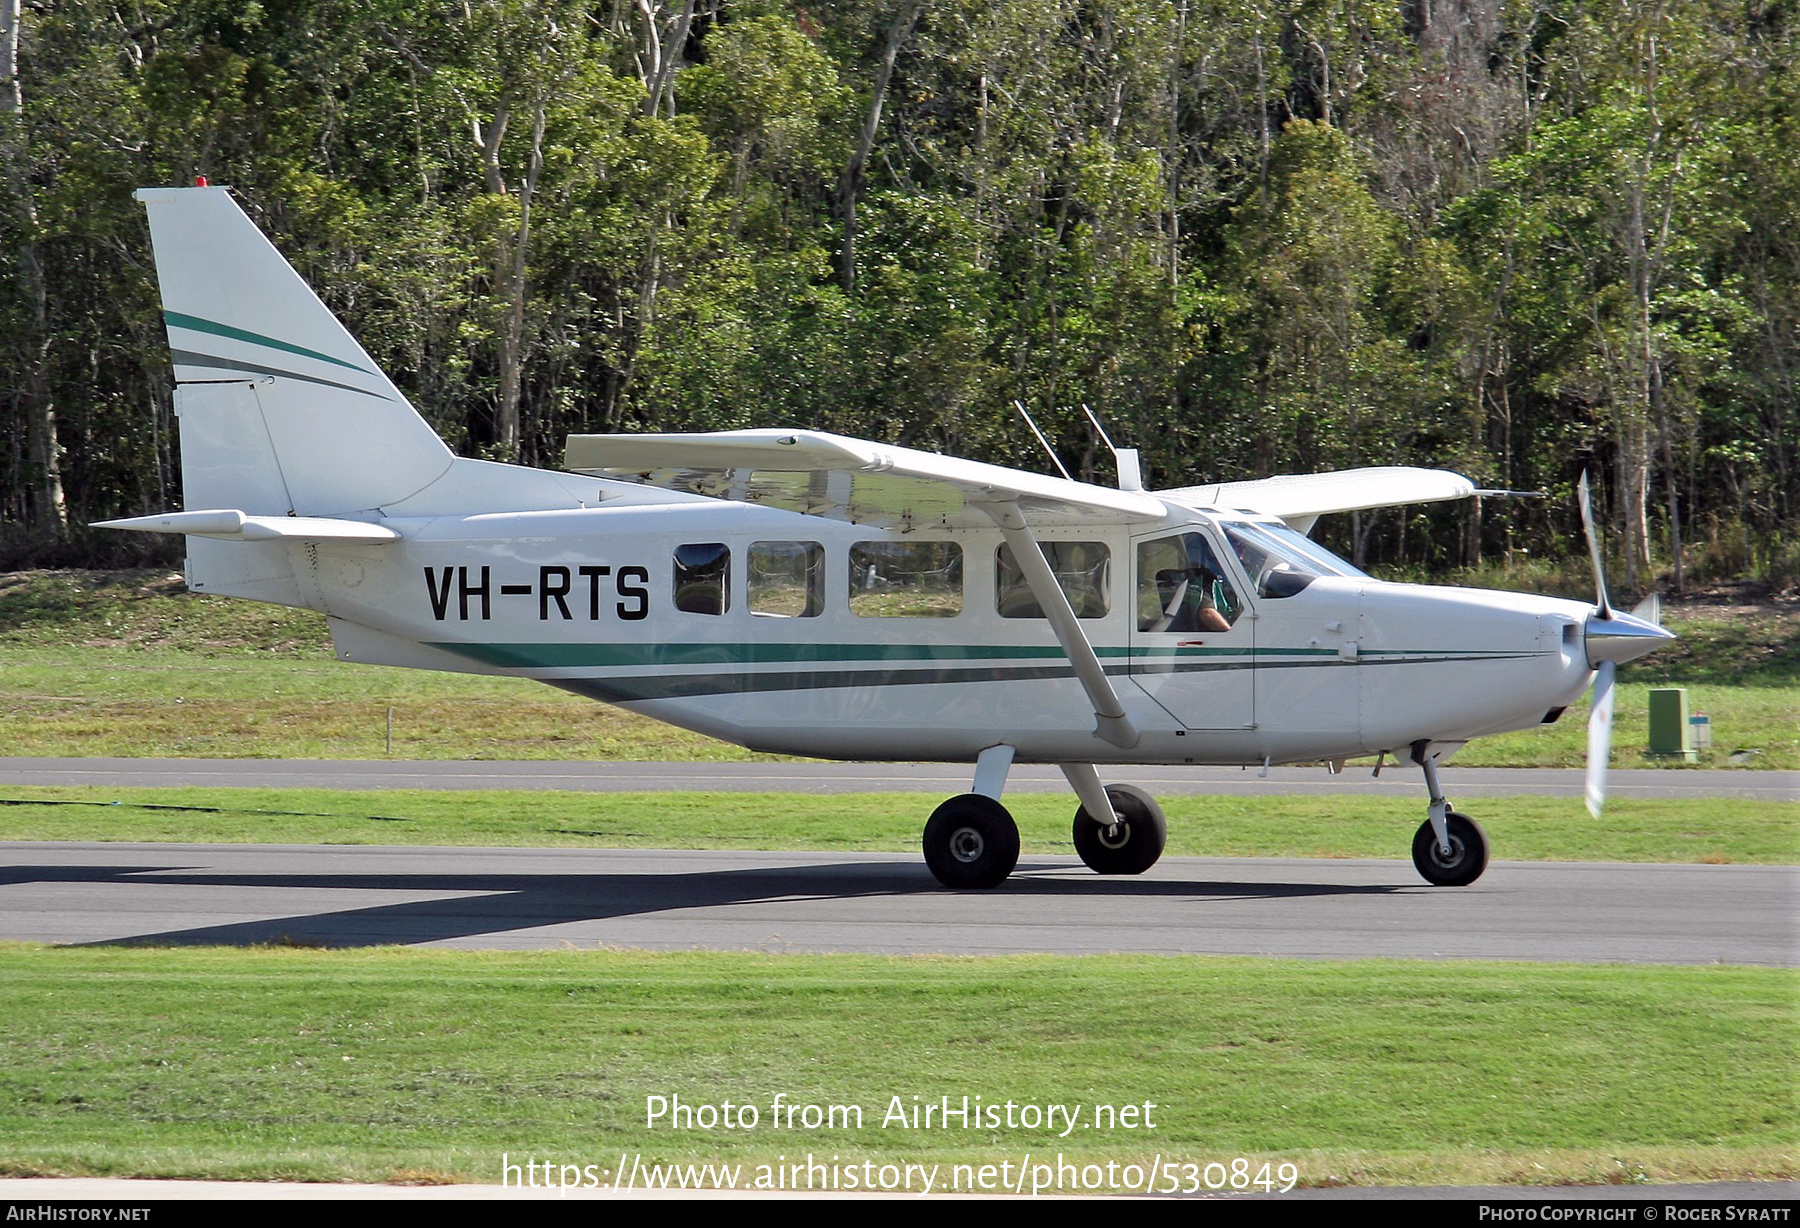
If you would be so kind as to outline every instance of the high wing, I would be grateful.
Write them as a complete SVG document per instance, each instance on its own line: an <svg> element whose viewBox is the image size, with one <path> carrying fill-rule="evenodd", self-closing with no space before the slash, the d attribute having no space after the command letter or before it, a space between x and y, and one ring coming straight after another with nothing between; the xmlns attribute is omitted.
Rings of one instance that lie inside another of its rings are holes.
<svg viewBox="0 0 1800 1228"><path fill-rule="evenodd" d="M1413 467L1389 466L1270 478L1190 487L1156 492L1159 497L1186 507L1250 511L1279 517L1301 532L1307 532L1321 514L1361 510L1404 504L1454 500L1481 494L1471 480L1453 472Z"/></svg>
<svg viewBox="0 0 1800 1228"><path fill-rule="evenodd" d="M1046 527L1151 524L1166 520L1168 506L1157 497L813 431L752 430L707 434L570 436L566 467L584 474L644 482L679 491L765 505L892 530L998 527L1092 704L1098 736L1121 747L1135 746L1140 736L1039 548L1035 531ZM1090 764L1070 778L1085 801L1103 814L1112 808Z"/></svg>
<svg viewBox="0 0 1800 1228"><path fill-rule="evenodd" d="M644 483L679 491L758 504L888 529L991 527L990 506L1012 504L1036 528L1080 525L1153 523L1165 519L1167 509L1157 497L822 432L799 430L746 430L704 434L632 434L570 435L565 466L574 472Z"/></svg>
<svg viewBox="0 0 1800 1228"><path fill-rule="evenodd" d="M799 430L747 430L716 433L570 435L565 466L572 471L893 529L985 526L992 522L985 507L1012 502L1034 527L1153 523L1166 517L1164 501L1184 507L1250 511L1279 517L1304 533L1325 513L1467 498L1479 493L1471 480L1449 471L1392 466L1204 485L1147 493L1119 490L822 432Z"/></svg>

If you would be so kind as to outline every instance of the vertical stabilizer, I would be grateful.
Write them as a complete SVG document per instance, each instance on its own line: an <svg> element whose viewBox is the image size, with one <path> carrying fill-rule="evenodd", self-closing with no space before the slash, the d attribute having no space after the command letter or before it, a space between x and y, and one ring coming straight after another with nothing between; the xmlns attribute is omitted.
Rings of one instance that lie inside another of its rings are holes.
<svg viewBox="0 0 1800 1228"><path fill-rule="evenodd" d="M451 452L222 187L140 190L136 195L148 212L182 419L185 506L190 510L229 505L246 511L328 517L361 512L398 502L426 487L451 468ZM238 496L223 500L217 487L229 470ZM220 393L196 400L192 394L209 385Z"/></svg>

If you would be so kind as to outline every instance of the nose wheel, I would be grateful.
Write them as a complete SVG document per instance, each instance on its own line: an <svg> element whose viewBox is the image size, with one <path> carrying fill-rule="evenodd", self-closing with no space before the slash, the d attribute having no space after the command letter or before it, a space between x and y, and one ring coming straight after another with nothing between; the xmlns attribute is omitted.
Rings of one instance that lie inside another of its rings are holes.
<svg viewBox="0 0 1800 1228"><path fill-rule="evenodd" d="M1415 867L1428 882L1442 886L1465 886L1477 880L1486 869L1489 853L1487 839L1483 830L1473 819L1451 810L1444 814L1449 847L1447 851L1440 845L1430 819L1422 823L1415 836L1412 850Z"/></svg>

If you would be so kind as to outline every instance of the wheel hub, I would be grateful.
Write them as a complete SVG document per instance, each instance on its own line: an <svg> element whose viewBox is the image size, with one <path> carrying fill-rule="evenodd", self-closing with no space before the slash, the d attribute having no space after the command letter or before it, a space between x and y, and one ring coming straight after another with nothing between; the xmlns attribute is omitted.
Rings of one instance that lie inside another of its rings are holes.
<svg viewBox="0 0 1800 1228"><path fill-rule="evenodd" d="M949 850L956 860L963 863L971 863L980 859L985 849L985 842L980 832L973 827L962 827L953 833L949 841Z"/></svg>
<svg viewBox="0 0 1800 1228"><path fill-rule="evenodd" d="M1128 823L1116 822L1110 826L1101 828L1098 838L1100 843L1105 847L1112 850L1123 848L1130 841L1130 827Z"/></svg>

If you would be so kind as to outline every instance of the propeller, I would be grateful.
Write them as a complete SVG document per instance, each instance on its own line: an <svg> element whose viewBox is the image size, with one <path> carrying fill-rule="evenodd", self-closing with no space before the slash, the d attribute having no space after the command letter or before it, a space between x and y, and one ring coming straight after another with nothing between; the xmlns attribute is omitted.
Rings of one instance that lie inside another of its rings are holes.
<svg viewBox="0 0 1800 1228"><path fill-rule="evenodd" d="M1595 579L1596 593L1596 614L1603 619L1611 619L1612 613L1606 588L1600 544L1592 513L1588 473L1585 469L1580 476L1578 487L1578 503Z"/></svg>
<svg viewBox="0 0 1800 1228"><path fill-rule="evenodd" d="M1614 688L1617 664L1639 658L1674 636L1660 626L1660 599L1653 593L1630 614L1616 612L1608 599L1599 540L1592 513L1587 471L1583 471L1578 486L1578 502L1595 577L1596 605L1585 625L1584 638L1588 662L1595 671L1589 720L1585 792L1586 807L1593 817L1599 818L1605 801L1612 735L1615 697Z"/></svg>
<svg viewBox="0 0 1800 1228"><path fill-rule="evenodd" d="M1617 666L1611 661L1604 661L1597 668L1592 691L1592 702L1589 719L1585 792L1586 807L1592 817L1599 818L1605 802L1614 710L1614 680Z"/></svg>

